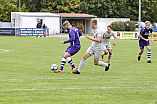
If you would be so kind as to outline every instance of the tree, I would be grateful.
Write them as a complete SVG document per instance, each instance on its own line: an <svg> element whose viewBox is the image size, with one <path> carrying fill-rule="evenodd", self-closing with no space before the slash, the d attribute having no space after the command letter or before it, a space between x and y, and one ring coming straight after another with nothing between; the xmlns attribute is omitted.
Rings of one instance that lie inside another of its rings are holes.
<svg viewBox="0 0 157 104"><path fill-rule="evenodd" d="M81 12L80 7L80 2L81 4L80 0L52 0L54 1L43 0L42 3L43 4L42 7L41 11L43 12L48 11L54 13L80 13Z"/></svg>
<svg viewBox="0 0 157 104"><path fill-rule="evenodd" d="M61 13L85 13L95 15L99 18L130 18L131 20L138 21L139 1L140 0L21 0L21 11L24 12L42 12ZM157 22L156 18L157 16L157 11L156 13L157 7L157 1L155 0L142 0L141 7L141 21L145 21L147 20L151 21L151 23ZM0 0L0 21L10 21L10 16L11 12L17 12L19 7L19 0Z"/></svg>
<svg viewBox="0 0 157 104"><path fill-rule="evenodd" d="M19 10L18 9L16 5L16 0L1 0L0 5L0 21L7 22L11 21L11 12L15 12Z"/></svg>
<svg viewBox="0 0 157 104"><path fill-rule="evenodd" d="M35 12L40 12L42 4L40 3L44 0L21 0L21 4L23 8L20 8L24 10L23 13L24 11ZM19 4L19 0L18 0L17 5Z"/></svg>
<svg viewBox="0 0 157 104"><path fill-rule="evenodd" d="M157 4L156 6L157 2L156 0L143 0L141 6L141 10L142 8L141 13L141 20L144 21L150 21L152 23L157 22L157 19L156 21L157 14L156 9L157 11Z"/></svg>

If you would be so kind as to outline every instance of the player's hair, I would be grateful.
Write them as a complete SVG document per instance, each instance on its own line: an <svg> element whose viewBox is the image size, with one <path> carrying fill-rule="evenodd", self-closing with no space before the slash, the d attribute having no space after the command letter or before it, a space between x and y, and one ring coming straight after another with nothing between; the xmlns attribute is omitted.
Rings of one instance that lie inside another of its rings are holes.
<svg viewBox="0 0 157 104"><path fill-rule="evenodd" d="M148 22L147 20L145 23L146 26L146 24L150 24L149 20Z"/></svg>
<svg viewBox="0 0 157 104"><path fill-rule="evenodd" d="M93 24L97 25L97 20L93 18L92 20L91 18L91 23L93 23Z"/></svg>
<svg viewBox="0 0 157 104"><path fill-rule="evenodd" d="M108 25L107 28L110 27L112 30L112 26L110 25Z"/></svg>
<svg viewBox="0 0 157 104"><path fill-rule="evenodd" d="M69 21L65 21L63 24L63 26L70 25Z"/></svg>

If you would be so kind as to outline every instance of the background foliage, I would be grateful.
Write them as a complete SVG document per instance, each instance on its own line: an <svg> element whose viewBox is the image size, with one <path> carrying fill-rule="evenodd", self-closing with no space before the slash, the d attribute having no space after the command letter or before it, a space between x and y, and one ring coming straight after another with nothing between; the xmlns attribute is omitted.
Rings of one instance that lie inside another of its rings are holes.
<svg viewBox="0 0 157 104"><path fill-rule="evenodd" d="M33 12L42 12L61 13L86 13L98 16L98 18L129 18L134 21L136 21L138 20L139 0L89 0L91 1L87 0L21 0L21 10L24 12L28 12L26 11ZM157 0L142 0L141 9L142 7L141 15L142 13L142 21L144 21L148 20L152 22L153 23L157 22L155 17L157 17L157 11L156 13L157 7ZM0 21L10 21L10 12L13 12L18 11L19 5L19 0L0 0Z"/></svg>
<svg viewBox="0 0 157 104"><path fill-rule="evenodd" d="M133 21L127 21L125 22L119 21L115 22L114 22L111 24L113 28L113 31L125 31L125 28L128 23L130 27L130 31L135 31L136 27Z"/></svg>
<svg viewBox="0 0 157 104"><path fill-rule="evenodd" d="M17 4L15 0L0 0L0 21L7 21L5 22L10 21L11 17L11 12L15 12L18 11L17 5L15 4Z"/></svg>

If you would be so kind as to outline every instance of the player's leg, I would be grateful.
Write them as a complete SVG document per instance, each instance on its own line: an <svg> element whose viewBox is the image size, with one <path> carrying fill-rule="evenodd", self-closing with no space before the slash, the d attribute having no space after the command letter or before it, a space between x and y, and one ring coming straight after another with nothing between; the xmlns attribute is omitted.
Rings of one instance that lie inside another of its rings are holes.
<svg viewBox="0 0 157 104"><path fill-rule="evenodd" d="M101 59L103 62L104 58L104 55L107 55L108 54L108 50L107 49L103 50L103 51L101 55Z"/></svg>
<svg viewBox="0 0 157 104"><path fill-rule="evenodd" d="M91 56L91 54L87 52L86 52L81 61L79 65L78 70L72 72L75 74L80 74L82 68L85 64L86 63L86 59Z"/></svg>
<svg viewBox="0 0 157 104"><path fill-rule="evenodd" d="M110 64L108 63L104 63L103 61L99 61L101 55L97 52L97 53L94 54L94 64L97 65L104 67L106 67L105 70L106 71L110 70L109 69Z"/></svg>
<svg viewBox="0 0 157 104"><path fill-rule="evenodd" d="M140 61L142 53L144 52L144 49L140 49L138 57L138 61Z"/></svg>
<svg viewBox="0 0 157 104"><path fill-rule="evenodd" d="M138 57L138 61L140 61L142 53L144 52L144 46L143 42L139 41L140 50L139 53Z"/></svg>
<svg viewBox="0 0 157 104"><path fill-rule="evenodd" d="M70 58L71 54L67 52L66 51L63 57L67 60L66 61L72 66L70 67L75 68L75 66L73 62L71 56Z"/></svg>
<svg viewBox="0 0 157 104"><path fill-rule="evenodd" d="M112 47L110 43L108 43L107 48L107 49L109 52L108 59L108 63L111 63L110 60L112 56Z"/></svg>
<svg viewBox="0 0 157 104"><path fill-rule="evenodd" d="M147 55L148 59L148 63L151 63L151 59L150 61L151 55L151 47L150 46L146 46L147 50L148 50Z"/></svg>
<svg viewBox="0 0 157 104"><path fill-rule="evenodd" d="M62 73L63 71L64 66L66 62L66 58L71 56L68 52L64 52L62 56L61 65L59 70L53 71L57 73Z"/></svg>
<svg viewBox="0 0 157 104"><path fill-rule="evenodd" d="M85 63L87 58L91 56L88 52L86 52L81 61L79 65L78 71L80 72Z"/></svg>
<svg viewBox="0 0 157 104"><path fill-rule="evenodd" d="M74 74L80 74L82 68L85 64L87 58L93 55L94 51L92 47L89 47L87 50L80 63L77 71L73 71Z"/></svg>
<svg viewBox="0 0 157 104"><path fill-rule="evenodd" d="M104 44L102 48L103 51L101 55L101 59L103 62L104 59L104 55L108 54L108 50L106 49L106 45Z"/></svg>
<svg viewBox="0 0 157 104"><path fill-rule="evenodd" d="M75 47L71 46L66 52L67 52L71 55L67 57L66 56L66 61L71 65L72 69L72 71L74 71L78 68L77 67L76 68L73 62L71 57L70 59L70 56L72 56L76 54L80 49L80 48Z"/></svg>
<svg viewBox="0 0 157 104"><path fill-rule="evenodd" d="M111 60L112 54L112 49L109 49L108 62L109 63L111 63L110 58Z"/></svg>

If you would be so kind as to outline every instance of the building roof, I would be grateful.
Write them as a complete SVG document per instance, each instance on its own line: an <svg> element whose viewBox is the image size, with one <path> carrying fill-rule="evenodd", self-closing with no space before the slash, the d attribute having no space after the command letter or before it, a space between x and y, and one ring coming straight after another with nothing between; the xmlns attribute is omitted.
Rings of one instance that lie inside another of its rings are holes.
<svg viewBox="0 0 157 104"><path fill-rule="evenodd" d="M18 14L24 16L34 16L41 17L39 16L44 17L60 17L60 15L54 14L47 12L12 12L12 14Z"/></svg>
<svg viewBox="0 0 157 104"><path fill-rule="evenodd" d="M92 15L91 15L83 13L52 13L58 15L59 15L63 17L79 17L84 18L82 17L89 18L96 18L98 16Z"/></svg>

